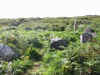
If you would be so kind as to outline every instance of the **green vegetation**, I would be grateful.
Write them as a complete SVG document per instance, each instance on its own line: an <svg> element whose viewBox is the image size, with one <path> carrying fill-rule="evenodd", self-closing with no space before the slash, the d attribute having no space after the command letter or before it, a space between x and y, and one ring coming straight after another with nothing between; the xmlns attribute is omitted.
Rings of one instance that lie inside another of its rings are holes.
<svg viewBox="0 0 100 75"><path fill-rule="evenodd" d="M28 18L8 19L0 19L0 33L1 31L0 38L0 43L3 43L7 45L12 48L15 52L19 54L19 57L15 58L11 61L7 61L1 60L0 63L0 75L44 75L100 75L100 31L100 16L80 16L82 17L77 17L77 22L78 28L75 33L73 29L74 19L74 17L68 17L48 18ZM92 42L82 43L80 43L80 36L83 32L86 27L90 27L94 29L95 30L97 35L93 40ZM64 50L60 50L52 49L50 47L50 39L55 38L57 37L62 38L62 39L66 39L69 42L67 47L64 47Z"/></svg>

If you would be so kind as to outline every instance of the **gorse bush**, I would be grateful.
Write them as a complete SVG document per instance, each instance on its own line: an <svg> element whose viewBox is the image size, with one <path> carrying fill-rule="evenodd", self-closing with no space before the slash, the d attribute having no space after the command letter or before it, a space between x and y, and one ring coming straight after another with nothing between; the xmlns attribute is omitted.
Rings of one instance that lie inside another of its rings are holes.
<svg viewBox="0 0 100 75"><path fill-rule="evenodd" d="M11 64L12 70L13 75L20 75L28 69L26 68L31 68L33 64L31 60L30 61L28 56L25 57L21 60L19 59L15 61L14 60L12 66Z"/></svg>

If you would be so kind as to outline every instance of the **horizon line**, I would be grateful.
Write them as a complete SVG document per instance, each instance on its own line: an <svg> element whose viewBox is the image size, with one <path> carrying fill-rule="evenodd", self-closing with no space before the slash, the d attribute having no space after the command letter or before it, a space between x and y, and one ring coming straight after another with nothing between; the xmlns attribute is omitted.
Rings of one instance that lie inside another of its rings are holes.
<svg viewBox="0 0 100 75"><path fill-rule="evenodd" d="M63 17L68 18L78 17L91 16L100 16L100 15L80 15L76 16L59 16L55 17L51 16L39 17L40 16L34 17L30 16L32 17L0 17L0 19L13 19L26 18L65 18Z"/></svg>

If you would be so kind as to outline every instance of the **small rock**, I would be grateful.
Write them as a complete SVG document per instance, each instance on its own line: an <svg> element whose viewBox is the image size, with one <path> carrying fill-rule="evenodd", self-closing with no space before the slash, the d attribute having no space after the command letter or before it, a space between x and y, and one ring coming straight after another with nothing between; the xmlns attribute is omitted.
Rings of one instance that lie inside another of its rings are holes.
<svg viewBox="0 0 100 75"><path fill-rule="evenodd" d="M28 27L26 28L24 29L26 30L31 30L33 29Z"/></svg>

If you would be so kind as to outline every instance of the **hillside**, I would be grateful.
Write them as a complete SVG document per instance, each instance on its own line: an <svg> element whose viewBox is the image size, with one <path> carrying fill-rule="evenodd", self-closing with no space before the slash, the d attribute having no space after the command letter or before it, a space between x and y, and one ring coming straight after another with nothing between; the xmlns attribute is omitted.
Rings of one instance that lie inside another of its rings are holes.
<svg viewBox="0 0 100 75"><path fill-rule="evenodd" d="M70 17L66 17L48 18L50 17L44 18L26 18L8 19L0 19L0 65L0 75L100 75L100 16L96 15L86 15L88 16ZM89 27L93 29L96 33L96 37L93 38L92 41L87 42L85 43L81 43L80 40L80 35L83 34L84 30L88 27ZM57 43L53 44L52 41L53 40L54 41L58 39L60 39L61 42L59 44ZM74 26L75 20L76 18L76 25L78 26L75 32L74 30ZM62 46L60 47L56 47L60 45Z"/></svg>

